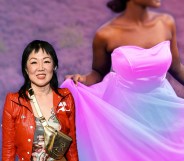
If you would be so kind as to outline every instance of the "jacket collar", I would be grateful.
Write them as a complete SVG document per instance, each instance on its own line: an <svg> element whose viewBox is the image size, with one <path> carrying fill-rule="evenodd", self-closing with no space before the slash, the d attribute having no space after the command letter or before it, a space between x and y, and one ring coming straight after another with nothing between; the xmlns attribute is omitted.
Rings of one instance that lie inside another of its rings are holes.
<svg viewBox="0 0 184 161"><path fill-rule="evenodd" d="M53 102L54 110L56 111L57 106L58 106L62 99L62 96L61 96L54 92L56 91L53 91L53 92ZM60 91L59 90L59 92L60 92Z"/></svg>
<svg viewBox="0 0 184 161"><path fill-rule="evenodd" d="M30 100L22 99L24 98L19 98L19 97L18 93L15 93L12 98L12 101L16 103L17 104L21 105L25 107L30 111L33 112L30 102ZM53 103L54 109L55 111L57 107L63 97L59 95L53 91ZM60 89L58 89L59 93L61 93ZM28 94L28 92L25 93Z"/></svg>

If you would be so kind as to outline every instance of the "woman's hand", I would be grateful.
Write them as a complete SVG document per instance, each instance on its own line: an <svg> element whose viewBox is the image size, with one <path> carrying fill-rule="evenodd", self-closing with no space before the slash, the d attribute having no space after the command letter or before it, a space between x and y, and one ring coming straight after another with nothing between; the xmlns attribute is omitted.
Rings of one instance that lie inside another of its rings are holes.
<svg viewBox="0 0 184 161"><path fill-rule="evenodd" d="M78 74L74 74L72 75L67 75L66 74L65 79L72 79L76 85L78 82L85 84L86 84L86 77L87 76Z"/></svg>

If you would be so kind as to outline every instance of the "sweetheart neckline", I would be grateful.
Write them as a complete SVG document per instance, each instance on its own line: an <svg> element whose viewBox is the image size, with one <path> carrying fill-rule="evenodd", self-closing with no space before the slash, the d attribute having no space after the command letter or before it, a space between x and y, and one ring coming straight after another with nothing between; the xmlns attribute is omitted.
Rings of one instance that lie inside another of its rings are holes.
<svg viewBox="0 0 184 161"><path fill-rule="evenodd" d="M149 48L146 48L135 45L123 45L118 47L114 49L112 53L116 50L123 48L134 48L144 50L149 50L154 48L164 43L170 43L170 40L166 40L161 42L160 42L153 46Z"/></svg>

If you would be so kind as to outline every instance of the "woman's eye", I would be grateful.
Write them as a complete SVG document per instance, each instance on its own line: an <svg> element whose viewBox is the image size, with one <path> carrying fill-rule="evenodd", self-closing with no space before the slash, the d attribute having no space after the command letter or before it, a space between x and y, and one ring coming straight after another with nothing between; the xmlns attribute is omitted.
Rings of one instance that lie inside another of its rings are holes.
<svg viewBox="0 0 184 161"><path fill-rule="evenodd" d="M31 64L36 64L38 62L31 62Z"/></svg>
<svg viewBox="0 0 184 161"><path fill-rule="evenodd" d="M44 63L52 63L49 61L44 61Z"/></svg>

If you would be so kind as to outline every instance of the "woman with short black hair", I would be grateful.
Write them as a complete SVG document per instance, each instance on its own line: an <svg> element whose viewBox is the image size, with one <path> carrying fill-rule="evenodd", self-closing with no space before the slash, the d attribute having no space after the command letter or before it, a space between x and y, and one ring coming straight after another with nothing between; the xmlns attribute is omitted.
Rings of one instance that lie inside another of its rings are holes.
<svg viewBox="0 0 184 161"><path fill-rule="evenodd" d="M24 83L19 92L13 93L9 93L6 98L3 112L2 129L2 161L14 161L16 156L18 156L19 160L23 160L28 161L28 160L37 161L54 161L54 159L47 154L44 144L45 137L44 133L44 129L37 113L37 111L34 107L33 100L29 98L28 90L32 87L40 109L48 124L56 130L61 131L72 138L72 143L70 147L64 157L59 160L64 161L78 161L78 157L76 141L75 124L75 106L73 98L71 92L66 88L58 88L58 81L56 72L58 68L58 61L56 53L52 45L45 41L35 40L30 42L24 50L22 57L22 73L24 77Z"/></svg>

